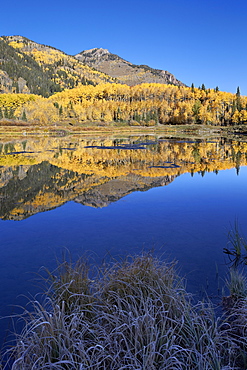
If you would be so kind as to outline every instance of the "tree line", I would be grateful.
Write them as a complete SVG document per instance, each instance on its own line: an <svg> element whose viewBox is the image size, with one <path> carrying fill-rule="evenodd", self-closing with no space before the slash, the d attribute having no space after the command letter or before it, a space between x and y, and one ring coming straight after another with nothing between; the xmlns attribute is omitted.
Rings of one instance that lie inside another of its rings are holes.
<svg viewBox="0 0 247 370"><path fill-rule="evenodd" d="M76 122L98 121L107 122L124 122L130 125L136 125L151 126L159 124L206 124L220 126L244 124L247 122L247 96L241 96L239 87L235 94L221 91L217 88L207 90L203 84L200 88L169 85L154 83L131 86L113 83L102 83L95 86L91 85L81 85L75 88L59 92L47 98L34 95L29 100L26 94L0 94L0 108L3 117L7 106L7 111L14 110L13 117L20 120L25 111L26 120L31 122L35 121L41 124L48 124L52 122L68 120L72 119ZM23 102L22 95L26 97Z"/></svg>

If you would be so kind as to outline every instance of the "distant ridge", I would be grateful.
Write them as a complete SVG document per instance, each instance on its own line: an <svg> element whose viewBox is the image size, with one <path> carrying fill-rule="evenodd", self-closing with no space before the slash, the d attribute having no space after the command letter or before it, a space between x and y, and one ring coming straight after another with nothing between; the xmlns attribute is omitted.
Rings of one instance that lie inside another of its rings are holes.
<svg viewBox="0 0 247 370"><path fill-rule="evenodd" d="M142 83L156 83L173 84L179 86L186 86L182 82L177 79L174 75L167 71L152 68L146 65L136 65L131 63L127 61L115 54L110 53L109 50L101 48L95 48L83 51L75 56L77 59L91 67L95 68L97 70L107 74L114 78L117 78L121 83L125 83L129 85L134 85Z"/></svg>
<svg viewBox="0 0 247 370"><path fill-rule="evenodd" d="M180 86L185 86L182 82L178 80L169 72L152 68L145 65L135 65L114 54L110 53L107 49L99 48L95 48L84 51L74 56L68 55L62 51L51 46L40 44L21 36L18 35L14 36L0 36L0 93L31 93L40 95L47 97L57 92L67 89L71 89L79 85L96 85L100 83L123 83L131 86L142 83L155 83L172 84Z"/></svg>

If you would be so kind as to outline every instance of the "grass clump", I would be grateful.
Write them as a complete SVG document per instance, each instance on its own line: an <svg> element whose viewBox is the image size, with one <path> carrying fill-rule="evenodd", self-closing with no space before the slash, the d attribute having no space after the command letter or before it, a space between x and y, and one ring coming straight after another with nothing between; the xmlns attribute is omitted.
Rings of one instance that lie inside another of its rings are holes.
<svg viewBox="0 0 247 370"><path fill-rule="evenodd" d="M244 346L239 344L238 337L240 331L233 330L234 318L223 321L215 318L214 312L210 303L199 303L194 306L190 295L186 292L183 281L176 273L174 263L170 264L161 261L149 255L144 255L100 268L94 280L89 277L90 273L88 266L82 259L75 264L65 262L48 277L51 285L43 304L36 301L32 302L32 309L24 312L25 325L21 334L17 337L15 346L7 351L7 362L2 368L16 370L43 369L107 370L134 369L146 370L167 369L219 370L226 366L230 369L238 369L244 362Z"/></svg>

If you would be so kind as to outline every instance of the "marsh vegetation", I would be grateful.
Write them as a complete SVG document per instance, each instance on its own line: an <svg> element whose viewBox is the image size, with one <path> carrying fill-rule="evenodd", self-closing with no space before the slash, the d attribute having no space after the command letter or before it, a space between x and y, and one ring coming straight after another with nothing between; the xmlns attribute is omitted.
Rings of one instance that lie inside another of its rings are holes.
<svg viewBox="0 0 247 370"><path fill-rule="evenodd" d="M243 369L247 367L246 334L247 315L246 310L246 279L235 270L231 273L229 282L230 294L224 301L222 316L217 318L212 305L209 301L195 303L191 294L186 292L184 280L180 278L176 271L176 264L163 262L149 254L145 254L106 265L93 271L84 259L78 260L76 264L66 261L62 262L55 271L47 275L48 288L42 303L37 300L30 302L30 308L24 312L22 317L26 322L21 334L17 336L15 346L6 351L7 363L3 366L12 370L29 369L148 369ZM241 285L241 289L235 290L236 282Z"/></svg>

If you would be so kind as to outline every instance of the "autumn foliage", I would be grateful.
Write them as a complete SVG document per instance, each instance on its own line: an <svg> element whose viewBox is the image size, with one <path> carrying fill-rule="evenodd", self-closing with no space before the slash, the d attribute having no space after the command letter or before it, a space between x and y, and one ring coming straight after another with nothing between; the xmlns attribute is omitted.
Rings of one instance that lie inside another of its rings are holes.
<svg viewBox="0 0 247 370"><path fill-rule="evenodd" d="M84 85L57 93L48 98L42 98L38 96L32 96L25 94L1 94L0 99L0 106L3 117L5 110L15 109L13 118L20 119L25 111L26 119L31 122L35 121L41 124L72 119L76 122L96 121L109 122L123 122L133 125L152 126L158 124L207 124L219 126L242 124L247 122L247 97L234 94L211 89L185 87L152 83L153 84L142 84L131 87L127 85L111 83L103 83L95 86L91 85ZM21 100L21 96L25 96L25 100ZM3 101L8 97L9 102Z"/></svg>

